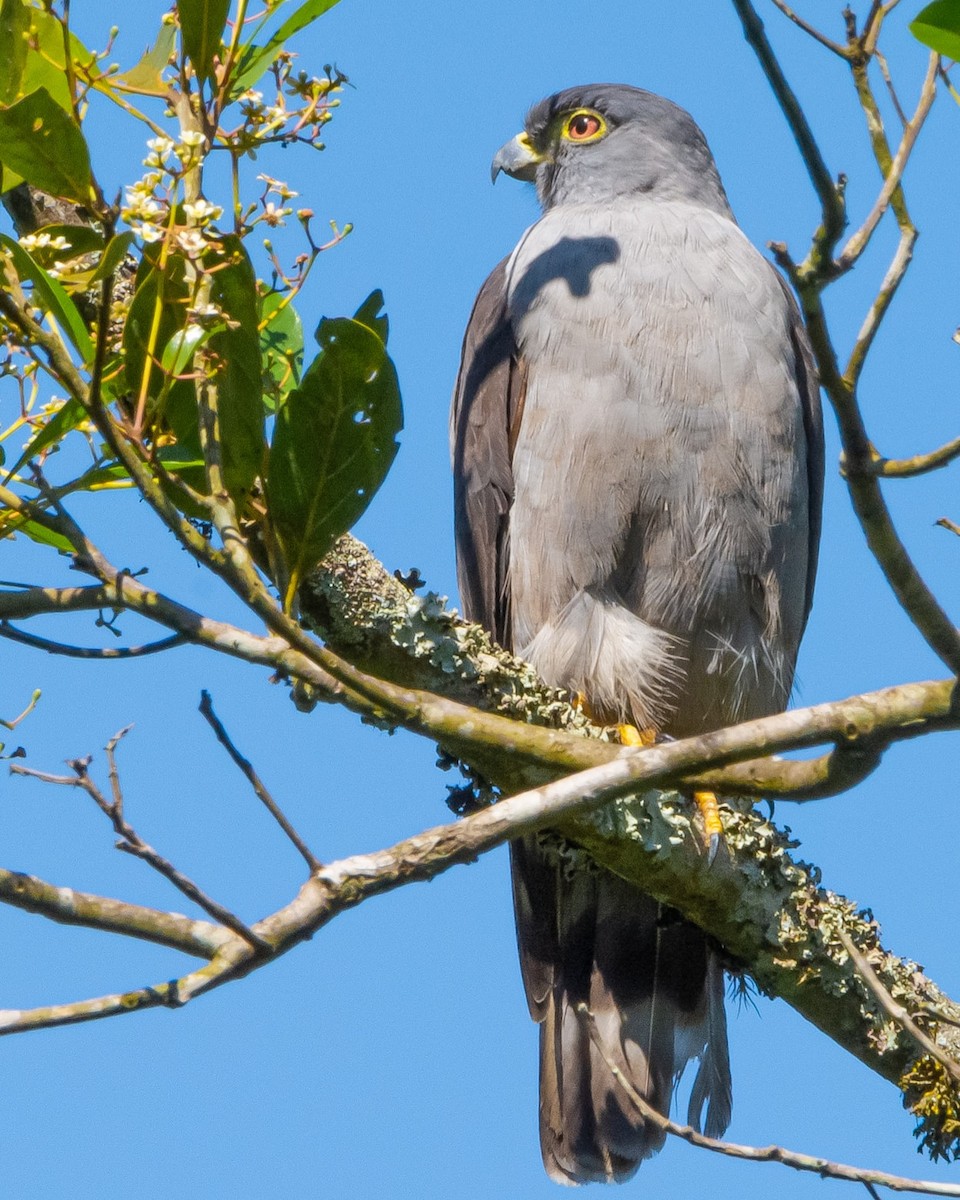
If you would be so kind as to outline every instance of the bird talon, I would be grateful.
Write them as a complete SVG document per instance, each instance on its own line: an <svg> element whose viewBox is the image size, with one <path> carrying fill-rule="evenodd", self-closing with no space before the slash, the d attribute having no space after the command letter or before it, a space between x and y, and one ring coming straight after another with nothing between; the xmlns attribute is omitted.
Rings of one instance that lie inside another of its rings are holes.
<svg viewBox="0 0 960 1200"><path fill-rule="evenodd" d="M635 747L647 747L653 745L656 740L656 732L651 728L639 729L631 724L620 724L616 727L621 743L626 746Z"/></svg>
<svg viewBox="0 0 960 1200"><path fill-rule="evenodd" d="M707 866L711 865L715 859L723 836L723 827L719 812L718 798L713 791L694 791L693 799L701 815L707 840Z"/></svg>

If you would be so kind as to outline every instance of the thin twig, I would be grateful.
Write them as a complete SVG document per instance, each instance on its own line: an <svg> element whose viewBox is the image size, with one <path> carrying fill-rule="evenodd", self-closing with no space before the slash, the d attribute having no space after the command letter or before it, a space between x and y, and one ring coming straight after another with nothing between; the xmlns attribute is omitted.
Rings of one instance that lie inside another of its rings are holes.
<svg viewBox="0 0 960 1200"><path fill-rule="evenodd" d="M750 0L733 0L733 4L740 18L747 41L752 47L787 120L821 204L823 223L816 236L809 260L810 269L827 278L832 271L832 254L846 224L842 180L835 183L828 169L801 105L789 84L766 36L763 23Z"/></svg>
<svg viewBox="0 0 960 1200"><path fill-rule="evenodd" d="M11 773L34 778L42 782L63 786L78 787L89 795L108 818L121 839L116 845L118 849L141 859L166 878L183 894L194 902L216 921L230 929L250 945L258 955L273 955L273 948L270 943L254 932L237 916L209 896L197 885L141 838L125 819L122 812L122 793L119 804L109 802L89 775L89 758L80 758L68 762L75 774L71 776L60 776L15 764L10 767Z"/></svg>
<svg viewBox="0 0 960 1200"><path fill-rule="evenodd" d="M896 91L885 55L876 47L873 54L876 59L889 94L902 126L906 127L909 119L903 109Z"/></svg>
<svg viewBox="0 0 960 1200"><path fill-rule="evenodd" d="M937 54L931 53L917 106L911 119L906 124L897 150L884 174L884 182L872 209L861 226L848 240L837 259L838 266L845 271L853 265L864 251L877 225L890 204L895 193L900 190L903 174L919 134L926 120L936 96L936 82L940 60ZM879 120L878 112L873 105L867 113L872 122ZM883 156L882 152L877 155L879 161Z"/></svg>
<svg viewBox="0 0 960 1200"><path fill-rule="evenodd" d="M264 785L250 762L235 747L222 723L215 713L212 704L210 693L203 689L199 710L213 730L218 740L247 779L258 797L306 862L311 873L321 869L322 864L309 849Z"/></svg>
<svg viewBox="0 0 960 1200"><path fill-rule="evenodd" d="M763 1147L743 1145L705 1136L691 1126L676 1124L650 1105L636 1090L610 1056L600 1036L593 1016L585 1003L577 1004L577 1015L586 1028L593 1043L617 1082L642 1118L659 1129L690 1144L728 1157L761 1162L775 1162L795 1170L815 1173L824 1178L831 1178L868 1185L878 1185L897 1191L937 1196L960 1197L960 1186L912 1179L870 1169L863 1169L794 1151L775 1145Z"/></svg>
<svg viewBox="0 0 960 1200"><path fill-rule="evenodd" d="M34 710L40 698L41 694L40 690L35 690L32 695L30 700L22 712L16 717L10 720L0 719L0 726L12 732Z"/></svg>
<svg viewBox="0 0 960 1200"><path fill-rule="evenodd" d="M947 466L960 456L960 436L933 451L903 459L891 459L879 458L871 472L884 478L911 478Z"/></svg>
<svg viewBox="0 0 960 1200"><path fill-rule="evenodd" d="M845 47L829 38L801 17L782 0L773 0L774 5L790 20L819 43L840 57L847 58L848 53Z"/></svg>
<svg viewBox="0 0 960 1200"><path fill-rule="evenodd" d="M960 1066L955 1062L923 1031L918 1027L906 1009L896 1001L884 985L864 954L856 945L848 933L841 926L836 932L846 951L867 987L884 1012L911 1037L924 1052L934 1058L947 1072L956 1084L960 1087Z"/></svg>
<svg viewBox="0 0 960 1200"><path fill-rule="evenodd" d="M942 527L955 534L960 536L960 524L958 524L946 517L940 517L935 523L935 525Z"/></svg>
<svg viewBox="0 0 960 1200"><path fill-rule="evenodd" d="M151 643L137 646L96 648L76 646L41 637L14 627L5 620L0 620L0 637L55 655L74 658L107 660L137 658L163 652L188 643L188 639L183 634L175 634Z"/></svg>

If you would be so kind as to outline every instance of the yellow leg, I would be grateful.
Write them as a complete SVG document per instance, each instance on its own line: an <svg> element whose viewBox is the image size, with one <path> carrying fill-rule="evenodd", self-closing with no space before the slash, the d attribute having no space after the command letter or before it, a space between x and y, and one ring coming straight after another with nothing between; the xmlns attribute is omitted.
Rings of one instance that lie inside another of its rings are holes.
<svg viewBox="0 0 960 1200"><path fill-rule="evenodd" d="M656 743L656 732L650 728L641 730L630 724L619 724L617 728L621 743L626 746L637 747L647 747Z"/></svg>
<svg viewBox="0 0 960 1200"><path fill-rule="evenodd" d="M716 794L710 791L694 791L693 799L700 812L708 842L708 863L712 863L717 853L722 836L723 828L719 813L718 800Z"/></svg>

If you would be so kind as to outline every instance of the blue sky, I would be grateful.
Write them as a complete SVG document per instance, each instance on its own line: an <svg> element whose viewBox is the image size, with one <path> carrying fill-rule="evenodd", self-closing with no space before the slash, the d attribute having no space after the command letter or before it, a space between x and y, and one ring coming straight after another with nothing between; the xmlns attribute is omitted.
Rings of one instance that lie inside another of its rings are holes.
<svg viewBox="0 0 960 1200"><path fill-rule="evenodd" d="M364 905L273 966L176 1012L161 1011L3 1040L4 1113L0 1174L9 1197L50 1200L138 1195L151 1200L188 1188L204 1197L342 1195L381 1200L555 1196L537 1152L536 1029L527 1019L515 958L505 852ZM802 253L817 212L797 154L728 2L654 0L591 9L569 1L489 0L481 5L344 0L295 44L311 72L332 61L351 77L324 153L265 156L256 168L287 179L322 221L354 222L355 233L321 260L303 308L305 322L352 312L374 286L384 289L407 424L394 471L357 531L389 567L418 567L433 589L455 596L446 427L462 331L481 280L537 214L532 190L505 178L492 189L488 162L538 98L573 83L620 80L662 92L689 109L707 132L737 217L757 245L780 238ZM44 689L39 711L17 732L33 766L47 769L101 747L119 727L136 722L120 753L130 820L145 837L249 921L281 905L300 882L299 859L274 830L195 712L201 687L317 853L323 860L382 846L447 817L433 746L405 735L385 736L330 708L302 717L264 672L188 650L138 663L81 665L0 644L0 716L11 717L35 686ZM890 948L920 961L948 992L960 993L954 922L957 738L941 737L891 751L879 772L851 795L801 807L777 806L830 887L874 909ZM735 1141L782 1145L900 1173L951 1177L919 1157L896 1093L778 1001L731 1008ZM932 448L957 434L957 210L960 110L942 95L914 158L907 191L922 234L914 265L864 375L863 406L874 441L891 457ZM945 673L896 606L863 544L835 469L838 444L828 415L828 487L821 578L800 665L802 703ZM115 852L107 824L80 795L0 775L0 841L5 865L65 884L183 911L183 901L143 865ZM4 955L0 1007L28 1007L132 987L178 974L184 961L171 952L0 910ZM846 69L766 6L763 14L835 172L847 171L852 219L865 212L879 185ZM103 511L79 502L76 510L123 565L151 564L151 581L192 605L239 620L242 614L154 526L144 507L121 497ZM807 1197L838 1186L769 1166L731 1163L672 1143L624 1189L679 1200L707 1186L718 1196ZM887 489L905 538L950 611L958 611L958 541L933 523L943 514L960 520L955 469ZM103 43L108 18L122 22L116 57L129 64L149 40L163 6L150 0L120 9L74 0L76 26L90 45ZM854 335L895 240L885 229L874 251L830 294L829 313L841 347ZM108 193L141 174L139 130L93 113L94 164ZM926 55L903 31L916 7L907 1L889 22L888 54L907 101L914 103ZM4 542L2 577L46 582L66 578L63 566ZM841 37L837 5L808 0L802 12Z"/></svg>

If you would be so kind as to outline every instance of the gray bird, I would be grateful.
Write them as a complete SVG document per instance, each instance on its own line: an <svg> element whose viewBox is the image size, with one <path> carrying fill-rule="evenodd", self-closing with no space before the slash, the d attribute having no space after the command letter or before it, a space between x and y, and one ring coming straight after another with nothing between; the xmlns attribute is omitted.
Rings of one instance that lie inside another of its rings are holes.
<svg viewBox="0 0 960 1200"><path fill-rule="evenodd" d="M599 84L565 90L534 106L521 133L495 156L492 171L535 182L544 213L483 284L466 332L452 415L458 579L465 614L535 666L548 683L582 694L596 719L684 737L777 711L786 705L814 585L823 477L822 427L816 374L796 304L779 275L748 241L735 222L705 138L688 113L659 96L629 86ZM511 846L514 899L522 973L531 1016L540 1024L540 1135L545 1169L559 1183L625 1180L664 1139L636 1113L580 1022L575 1006L588 1003L608 1054L652 1106L667 1115L677 1079L690 1059L699 1059L687 1119L715 1137L728 1125L732 1103L722 973L716 952L697 928L550 836L524 838Z"/></svg>

